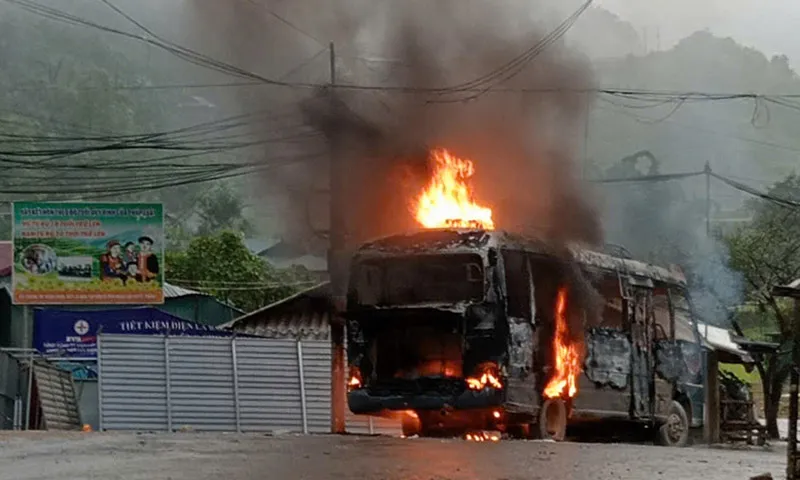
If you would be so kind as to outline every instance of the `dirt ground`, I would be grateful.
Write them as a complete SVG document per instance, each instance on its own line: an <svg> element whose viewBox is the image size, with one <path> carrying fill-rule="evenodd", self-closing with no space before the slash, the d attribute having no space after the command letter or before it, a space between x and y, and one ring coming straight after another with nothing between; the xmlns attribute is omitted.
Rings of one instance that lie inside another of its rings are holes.
<svg viewBox="0 0 800 480"><path fill-rule="evenodd" d="M497 443L472 443L459 440L410 439L357 436L280 436L184 433L168 435L137 434L36 434L0 433L0 480L90 479L253 480L273 479L278 480L342 480L351 478L369 480L514 480L555 479L562 480L691 479L716 480L746 479L770 471L774 478L784 478L784 452L780 450L739 450L704 448L674 449L643 445L552 443L527 441L504 441Z"/></svg>

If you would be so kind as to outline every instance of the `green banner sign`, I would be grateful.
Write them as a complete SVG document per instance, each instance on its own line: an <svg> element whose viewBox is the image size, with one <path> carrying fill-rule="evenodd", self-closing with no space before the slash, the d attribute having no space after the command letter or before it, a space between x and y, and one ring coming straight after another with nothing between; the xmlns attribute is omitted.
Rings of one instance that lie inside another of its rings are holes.
<svg viewBox="0 0 800 480"><path fill-rule="evenodd" d="M28 202L13 203L13 240L14 248L13 295L15 304L44 305L65 304L163 304L164 246L163 207L159 204Z"/></svg>

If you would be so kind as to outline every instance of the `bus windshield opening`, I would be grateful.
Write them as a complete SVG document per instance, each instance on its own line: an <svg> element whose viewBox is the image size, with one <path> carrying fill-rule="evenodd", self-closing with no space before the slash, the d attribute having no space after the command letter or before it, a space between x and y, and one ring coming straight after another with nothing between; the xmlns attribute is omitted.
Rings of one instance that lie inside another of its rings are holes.
<svg viewBox="0 0 800 480"><path fill-rule="evenodd" d="M384 306L415 305L429 303L453 303L465 301L480 301L484 294L484 273L481 256L474 254L448 254L446 255L418 255L365 260L356 266L354 273L354 285L359 304L366 306Z"/></svg>

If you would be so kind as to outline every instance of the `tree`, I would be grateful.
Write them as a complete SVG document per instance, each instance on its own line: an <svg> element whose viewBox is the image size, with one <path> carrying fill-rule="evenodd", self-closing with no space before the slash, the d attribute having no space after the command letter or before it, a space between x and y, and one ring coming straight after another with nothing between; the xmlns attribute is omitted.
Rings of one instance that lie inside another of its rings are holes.
<svg viewBox="0 0 800 480"><path fill-rule="evenodd" d="M250 221L243 216L244 204L242 198L235 193L227 184L219 184L200 197L197 207L197 213L200 218L200 224L197 230L197 235L209 235L224 230L232 230L241 232L246 235L252 234L253 227Z"/></svg>
<svg viewBox="0 0 800 480"><path fill-rule="evenodd" d="M787 304L772 294L773 287L787 284L800 277L800 209L787 207L763 200L750 203L753 219L751 224L738 230L726 238L731 256L731 266L740 272L746 283L746 299L757 307L762 322L768 322L776 328L782 347L786 347L792 338L791 325L791 314ZM774 438L778 437L777 420L782 390L791 369L786 354L775 357L762 359L757 364L763 387L765 400L765 414L769 434ZM794 174L771 187L769 194L774 197L800 201L800 177Z"/></svg>
<svg viewBox="0 0 800 480"><path fill-rule="evenodd" d="M250 252L244 244L242 235L229 231L224 231L215 235L195 237L185 251L167 252L166 267L167 280L173 283L205 292L246 311L251 311L288 296L314 283L307 272L293 270L289 271L278 270L267 264L264 260Z"/></svg>

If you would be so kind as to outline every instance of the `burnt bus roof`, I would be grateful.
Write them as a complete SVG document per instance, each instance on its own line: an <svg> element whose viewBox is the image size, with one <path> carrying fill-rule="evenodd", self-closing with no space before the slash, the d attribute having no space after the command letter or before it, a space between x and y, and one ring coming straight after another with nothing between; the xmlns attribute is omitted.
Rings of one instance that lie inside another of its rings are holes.
<svg viewBox="0 0 800 480"><path fill-rule="evenodd" d="M570 256L583 265L600 269L618 271L631 275L648 278L662 282L684 286L686 282L685 276L679 271L593 251L578 247L560 248L540 238L500 230L492 231L469 229L429 229L384 237L364 244L356 251L356 257L383 256L392 256L398 254L450 253L483 251L490 247L501 248L515 248L544 255L564 258Z"/></svg>

